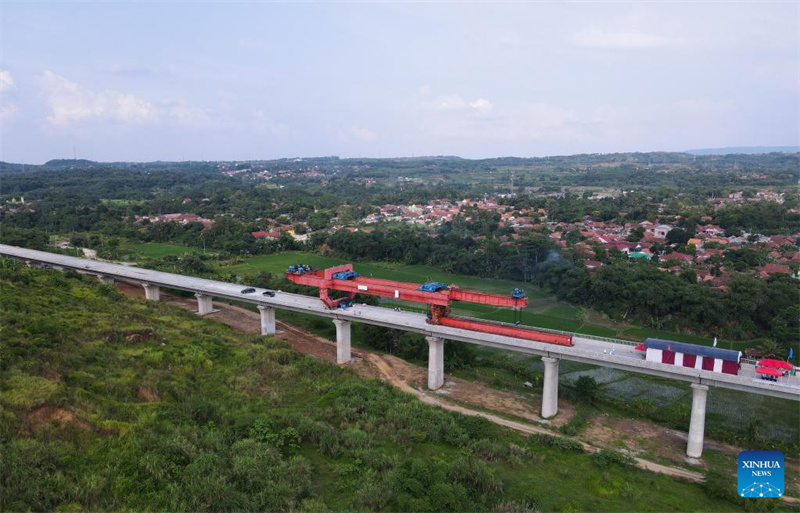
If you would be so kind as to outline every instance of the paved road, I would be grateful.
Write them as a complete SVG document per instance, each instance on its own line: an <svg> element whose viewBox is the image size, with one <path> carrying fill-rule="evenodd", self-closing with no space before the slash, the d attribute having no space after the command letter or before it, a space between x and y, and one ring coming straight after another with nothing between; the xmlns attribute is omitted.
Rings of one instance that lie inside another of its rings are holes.
<svg viewBox="0 0 800 513"><path fill-rule="evenodd" d="M241 294L246 285L235 284L61 255L0 244L0 254L36 263L52 265L57 268L74 269L85 273L102 275L125 281L144 283L209 295L223 299L241 301L327 317L371 324L454 340L530 354L548 356L692 382L800 401L800 376L782 378L782 382L772 383L756 378L752 365L743 365L741 376L736 376L645 361L643 352L635 351L631 345L623 341L615 342L611 339L598 339L575 334L573 348L472 331L428 324L424 314L395 310L378 306L356 305L346 310L328 310L319 299L296 294L278 292L274 297L262 296L263 289L257 289L255 294Z"/></svg>

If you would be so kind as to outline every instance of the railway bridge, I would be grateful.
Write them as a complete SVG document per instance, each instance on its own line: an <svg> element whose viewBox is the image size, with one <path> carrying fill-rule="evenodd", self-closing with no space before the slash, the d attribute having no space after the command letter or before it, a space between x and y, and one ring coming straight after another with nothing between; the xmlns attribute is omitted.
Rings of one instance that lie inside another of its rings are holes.
<svg viewBox="0 0 800 513"><path fill-rule="evenodd" d="M758 378L753 363L743 363L740 374L734 375L649 361L627 341L572 333L574 346L563 346L428 323L424 314L396 310L378 306L356 305L346 309L329 309L319 298L277 291L273 297L262 295L263 289L251 294L242 294L243 285L67 256L0 244L0 255L21 260L31 265L48 265L60 270L72 270L96 276L103 283L121 281L142 285L147 300L158 301L161 288L193 292L197 299L199 316L213 312L213 299L234 300L257 305L261 315L261 334L266 335L275 334L275 309L282 309L330 318L336 327L337 341L337 363L342 364L351 360L351 323L358 322L424 334L429 345L428 388L437 389L444 384L444 340L453 340L527 354L542 356L544 367L543 394L541 416L548 419L558 412L558 368L562 359L690 382L692 390L692 406L686 454L696 458L702 456L708 387L718 387L800 401L800 376L789 376L782 382L768 382Z"/></svg>

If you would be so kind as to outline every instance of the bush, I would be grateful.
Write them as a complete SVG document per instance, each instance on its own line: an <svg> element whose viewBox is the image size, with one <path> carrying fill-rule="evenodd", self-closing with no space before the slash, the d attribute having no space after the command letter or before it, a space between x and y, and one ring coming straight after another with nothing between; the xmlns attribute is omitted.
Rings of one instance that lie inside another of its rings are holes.
<svg viewBox="0 0 800 513"><path fill-rule="evenodd" d="M457 423L465 430L469 437L474 439L491 437L494 433L496 428L492 422L481 416L474 415L470 416L459 416Z"/></svg>
<svg viewBox="0 0 800 513"><path fill-rule="evenodd" d="M468 446L478 458L489 461L495 461L507 458L510 452L508 446L489 439L480 439L470 442Z"/></svg>
<svg viewBox="0 0 800 513"><path fill-rule="evenodd" d="M560 432L568 436L576 436L586 427L591 416L592 412L583 409L578 411L568 423L559 428Z"/></svg>
<svg viewBox="0 0 800 513"><path fill-rule="evenodd" d="M576 393L579 400L592 404L593 404L598 400L600 393L600 388L598 383L595 378L585 375L579 377L575 385Z"/></svg>
<svg viewBox="0 0 800 513"><path fill-rule="evenodd" d="M268 419L261 417L256 420L249 433L251 438L270 445L285 454L291 454L295 452L299 449L301 438L300 434L296 428L291 426L280 429L274 428L272 422Z"/></svg>
<svg viewBox="0 0 800 513"><path fill-rule="evenodd" d="M473 457L467 457L463 456L456 459L451 465L449 476L453 481L460 483L469 489L478 491L479 493L493 495L500 494L504 491L502 483L487 466L485 463Z"/></svg>
<svg viewBox="0 0 800 513"><path fill-rule="evenodd" d="M529 443L546 446L553 447L563 451L578 452L583 452L583 447L579 442L562 437L540 434L534 434L529 437Z"/></svg>
<svg viewBox="0 0 800 513"><path fill-rule="evenodd" d="M636 467L636 463L634 458L621 452L609 449L603 449L591 456L593 461L597 466L605 468L613 464L615 464L623 467L632 468Z"/></svg>
<svg viewBox="0 0 800 513"><path fill-rule="evenodd" d="M493 513L540 513L542 510L536 499L530 496L521 500L506 502L499 504L494 508Z"/></svg>
<svg viewBox="0 0 800 513"><path fill-rule="evenodd" d="M711 470L706 473L704 481L701 485L706 495L713 498L726 500L735 504L749 512L770 512L778 510L782 504L781 499L772 499L770 498L753 500L740 497L737 492L736 485L736 477L720 471L715 470Z"/></svg>

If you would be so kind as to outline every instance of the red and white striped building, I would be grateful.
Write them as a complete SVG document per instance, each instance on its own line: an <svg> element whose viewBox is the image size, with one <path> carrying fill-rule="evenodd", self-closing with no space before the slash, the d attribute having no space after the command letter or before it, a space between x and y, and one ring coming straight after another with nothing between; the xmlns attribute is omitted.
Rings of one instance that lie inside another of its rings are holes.
<svg viewBox="0 0 800 513"><path fill-rule="evenodd" d="M665 340L648 338L642 345L637 347L646 350L646 361L650 361L727 374L738 374L739 364L742 355L740 351L729 350Z"/></svg>

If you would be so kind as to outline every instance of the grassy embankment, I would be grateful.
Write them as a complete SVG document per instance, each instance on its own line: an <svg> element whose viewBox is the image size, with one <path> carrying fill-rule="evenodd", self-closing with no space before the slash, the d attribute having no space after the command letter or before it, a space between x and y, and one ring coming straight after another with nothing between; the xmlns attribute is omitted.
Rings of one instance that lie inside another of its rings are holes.
<svg viewBox="0 0 800 513"><path fill-rule="evenodd" d="M295 353L278 339L244 335L166 304L132 300L88 278L14 266L3 260L0 305L4 329L0 397L0 433L3 445L1 510L30 510L336 510L437 511L489 510L505 503L498 511L532 511L534 507L564 511L734 511L741 506L732 482L725 500L700 486L628 467L619 456L588 456L570 445L559 446L549 437L527 438L484 421L429 407L381 382L360 379L350 371Z"/></svg>

